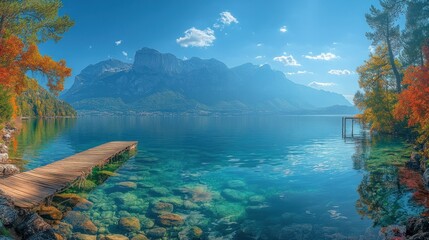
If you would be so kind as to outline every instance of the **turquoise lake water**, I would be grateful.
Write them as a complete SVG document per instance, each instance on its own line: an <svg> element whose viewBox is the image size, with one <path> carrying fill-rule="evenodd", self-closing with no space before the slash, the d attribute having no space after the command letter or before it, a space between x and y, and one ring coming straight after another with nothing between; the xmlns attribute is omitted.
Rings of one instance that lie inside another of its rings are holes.
<svg viewBox="0 0 429 240"><path fill-rule="evenodd" d="M181 216L186 221L178 227L167 227L166 239L191 239L188 234L195 226L203 230L202 239L380 239L379 232L381 226L399 223L410 216L420 214L424 209L411 199L412 191L398 183L398 169L393 166L376 163L391 159L402 160L408 156L402 152L407 145L399 140L376 140L365 136L345 141L341 136L341 116L298 116L180 117L151 116L147 117L84 117L77 119L65 119L24 122L24 128L18 139L18 146L14 154L25 160L21 162L24 169L32 169L109 141L139 140L138 153L117 170L118 175L111 177L89 194L88 199L95 204L91 209L82 211L98 228L98 234L121 234L131 236L136 233L126 232L116 226L121 217L135 216L140 220L143 232L147 233L161 225L150 209L156 202L167 202L174 205L173 213ZM136 187L124 191L121 182L133 182Z"/></svg>

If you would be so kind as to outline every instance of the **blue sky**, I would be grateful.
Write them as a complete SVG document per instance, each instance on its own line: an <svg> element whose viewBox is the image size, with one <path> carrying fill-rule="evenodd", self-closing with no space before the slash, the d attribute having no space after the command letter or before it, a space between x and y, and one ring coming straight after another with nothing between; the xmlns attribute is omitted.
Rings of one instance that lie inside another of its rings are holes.
<svg viewBox="0 0 429 240"><path fill-rule="evenodd" d="M364 35L369 30L364 17L371 4L377 4L377 0L264 0L183 0L179 1L167 0L64 0L64 7L60 14L67 14L75 21L75 25L59 43L48 42L41 46L42 53L50 55L57 59L65 59L73 71L73 77L66 80L66 88L70 87L76 75L86 66L112 57L127 62L132 62L136 51L144 47L154 48L161 52L169 52L182 59L196 56L202 58L215 58L232 67L247 63L271 65L274 69L282 71L291 80L297 83L342 94L349 99L358 89L356 69L368 56L370 43Z"/></svg>

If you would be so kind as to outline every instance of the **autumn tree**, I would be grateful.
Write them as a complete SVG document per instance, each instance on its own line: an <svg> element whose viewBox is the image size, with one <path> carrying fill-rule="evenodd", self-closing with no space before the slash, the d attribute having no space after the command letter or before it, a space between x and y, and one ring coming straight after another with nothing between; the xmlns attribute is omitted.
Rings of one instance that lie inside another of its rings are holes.
<svg viewBox="0 0 429 240"><path fill-rule="evenodd" d="M10 91L13 106L16 106L14 99L32 84L37 84L35 80L28 77L27 73L32 72L41 74L47 78L47 86L54 94L58 94L64 87L64 82L65 78L71 75L71 70L67 68L64 60L55 61L48 56L43 56L38 49L37 44L49 40L57 41L61 39L62 34L72 26L73 22L66 16L58 17L58 12L62 5L61 0L0 0L0 83L6 90ZM16 108L13 113L17 113Z"/></svg>
<svg viewBox="0 0 429 240"><path fill-rule="evenodd" d="M415 127L419 133L420 136L419 141L423 143L429 141L429 60L429 47L425 46L423 52L426 60L423 66L411 66L405 71L403 84L407 87L399 96L397 104L395 108L395 117L400 120L407 119L409 127Z"/></svg>
<svg viewBox="0 0 429 240"><path fill-rule="evenodd" d="M396 21L400 14L403 9L404 1L394 0L380 0L381 10L376 8L375 6L371 6L370 13L365 15L367 23L371 27L373 31L366 33L367 38L371 40L373 45L376 46L380 44L387 47L388 59L390 66L392 72L395 78L396 92L401 92L401 87L402 77L395 60L395 56L398 50L400 42L400 30L399 26Z"/></svg>
<svg viewBox="0 0 429 240"><path fill-rule="evenodd" d="M356 93L354 100L357 107L363 111L363 120L371 125L371 130L383 133L393 133L395 128L395 123L393 115L393 109L396 101L395 84L390 63L389 64L388 50L387 46L378 46L375 51L365 63L356 70L359 75L359 86L364 92L360 92Z"/></svg>
<svg viewBox="0 0 429 240"><path fill-rule="evenodd" d="M12 115L13 110L10 102L11 98L9 92L7 91L0 85L0 124L2 124L8 120Z"/></svg>

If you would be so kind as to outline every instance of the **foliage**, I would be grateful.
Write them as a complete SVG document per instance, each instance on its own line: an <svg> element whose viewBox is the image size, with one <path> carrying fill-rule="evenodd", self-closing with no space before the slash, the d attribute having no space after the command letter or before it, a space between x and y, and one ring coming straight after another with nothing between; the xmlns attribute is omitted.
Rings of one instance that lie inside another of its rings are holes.
<svg viewBox="0 0 429 240"><path fill-rule="evenodd" d="M403 62L404 60L405 65L424 65L424 55L422 50L425 42L429 37L429 0L415 0L407 2L406 23L406 27L402 34L403 35L404 47L402 54Z"/></svg>
<svg viewBox="0 0 429 240"><path fill-rule="evenodd" d="M362 114L364 121L371 125L371 130L383 133L392 133L394 130L394 123L393 110L395 102L396 102L395 85L392 81L392 75L391 66L388 61L387 53L388 49L385 47L379 46L371 57L362 66L357 69L359 76L359 85L364 91L364 93L358 92L355 96L355 103L359 109L363 110L363 114Z"/></svg>
<svg viewBox="0 0 429 240"><path fill-rule="evenodd" d="M67 103L63 101L59 100L53 95L40 86L38 84L37 86L30 88L21 94L16 100L19 111L18 114L23 117L56 117L60 116L65 117L73 117L77 116L76 111Z"/></svg>
<svg viewBox="0 0 429 240"><path fill-rule="evenodd" d="M41 73L48 78L48 88L55 93L57 93L63 89L63 85L65 78L71 75L71 69L67 68L63 59L58 62L47 56L43 56L39 53L38 48L35 44L32 44L26 49L24 43L16 36L12 36L8 38L0 40L0 85L9 90L12 94L12 103L14 106L14 112L17 112L15 104L15 97L23 92L28 86L35 85L34 80L29 79L26 74L28 71Z"/></svg>
<svg viewBox="0 0 429 240"><path fill-rule="evenodd" d="M73 23L68 16L58 16L59 9L63 6L61 0L8 0L6 1L0 1L0 39L7 38L13 35L18 37L23 40L24 43L40 43L52 39L56 41L60 40L62 35L73 25Z"/></svg>
<svg viewBox="0 0 429 240"><path fill-rule="evenodd" d="M401 85L402 77L398 69L395 59L395 51L399 50L400 40L400 30L399 26L396 21L403 8L403 4L401 1L393 0L383 0L379 2L383 9L380 10L373 6L372 5L370 9L370 13L366 14L366 21L373 31L366 33L367 38L373 41L373 45L376 46L380 44L387 47L388 58L390 66L395 78L396 82L396 91L399 93L401 90Z"/></svg>
<svg viewBox="0 0 429 240"><path fill-rule="evenodd" d="M4 90L2 86L0 84L0 124L1 124L7 121L12 115L13 110L12 107L10 100L11 100L10 94L5 90Z"/></svg>
<svg viewBox="0 0 429 240"><path fill-rule="evenodd" d="M424 52L426 59L424 66L411 66L406 70L403 83L408 87L399 95L399 101L395 108L395 117L400 120L406 118L408 121L408 125L412 127L417 127L420 135L420 141L423 142L429 141L429 60L429 47L425 47Z"/></svg>

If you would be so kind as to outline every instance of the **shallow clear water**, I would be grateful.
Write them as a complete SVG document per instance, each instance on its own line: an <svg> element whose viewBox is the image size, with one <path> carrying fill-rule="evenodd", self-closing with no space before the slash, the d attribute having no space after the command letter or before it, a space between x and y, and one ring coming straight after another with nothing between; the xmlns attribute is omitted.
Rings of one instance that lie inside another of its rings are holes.
<svg viewBox="0 0 429 240"><path fill-rule="evenodd" d="M398 183L398 168L384 163L391 158L402 162L408 155L402 151L406 146L402 141L359 138L344 141L341 137L341 117L329 116L179 117L152 116L148 117L85 117L78 119L63 119L25 122L23 131L18 138L18 145L14 150L14 155L26 160L21 162L24 169L32 169L109 141L118 140L139 140L138 152L117 171L118 175L110 178L88 195L88 199L94 203L93 209L82 211L97 225L99 234L116 233L133 235L118 228L117 223L122 216L134 216L139 218L142 225L152 219L157 226L161 224L151 212L151 204L159 201L173 203L174 211L185 219L184 226L167 228L168 239L183 238L191 227L197 226L203 230L203 239L347 239L377 239L380 226L399 223L411 215L418 215L424 209L412 200L411 191ZM134 182L138 187L125 190L118 185L122 182ZM142 227L145 232L150 230Z"/></svg>

